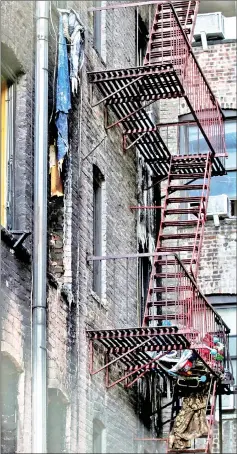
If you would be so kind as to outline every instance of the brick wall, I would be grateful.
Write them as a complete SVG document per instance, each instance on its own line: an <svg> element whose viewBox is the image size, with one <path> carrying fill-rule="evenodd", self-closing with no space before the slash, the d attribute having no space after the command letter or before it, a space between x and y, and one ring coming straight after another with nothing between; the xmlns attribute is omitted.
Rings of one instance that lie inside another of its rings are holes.
<svg viewBox="0 0 237 454"><path fill-rule="evenodd" d="M236 109L236 42L227 42L225 43L221 43L208 46L208 50L204 52L202 47L194 47L193 50L204 73L210 85L222 108Z"/></svg>
<svg viewBox="0 0 237 454"><path fill-rule="evenodd" d="M18 452L31 452L31 267L29 261L29 253L23 248L19 248L15 253L12 247L15 239L5 231L1 230L2 288L1 308L2 324L1 351L10 366L2 370L2 378L7 384L12 381L13 369L16 377L16 386L13 386L4 400L5 404L2 414L2 429L4 433L2 439L2 452L10 452L14 448ZM1 38L2 58L4 62L13 72L16 88L15 152L15 223L12 227L16 230L32 230L32 199L33 163L32 159L33 147L34 85L34 43L33 36L34 28L33 1L22 2L1 1ZM25 243L30 251L31 245L31 236ZM10 416L9 412L14 412ZM13 420L15 425L13 430Z"/></svg>

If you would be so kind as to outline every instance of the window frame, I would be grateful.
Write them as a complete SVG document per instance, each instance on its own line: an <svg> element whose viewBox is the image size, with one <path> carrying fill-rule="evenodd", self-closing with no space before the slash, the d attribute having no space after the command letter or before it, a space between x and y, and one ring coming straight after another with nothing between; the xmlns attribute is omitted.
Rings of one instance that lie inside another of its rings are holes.
<svg viewBox="0 0 237 454"><path fill-rule="evenodd" d="M105 202L104 198L105 184L105 180L103 175L98 166L94 164L93 167L93 256L102 256L105 251L105 240L103 236L104 235L103 216L105 215L104 211L105 207L104 206ZM104 260L102 261L97 260L93 262L93 268L92 289L95 294L100 298L105 298L105 290L106 264Z"/></svg>
<svg viewBox="0 0 237 454"><path fill-rule="evenodd" d="M179 116L179 120L182 124L182 121L190 121L190 124L186 125L180 125L179 132L179 145L180 149L184 148L185 154L189 154L189 127L196 127L198 128L191 113ZM223 111L225 118L224 122L224 126L231 121L236 123L236 136L237 134L237 109L223 109ZM236 151L236 166L228 166L228 158L226 161L226 166L227 174L231 174L237 173L237 149ZM228 199L229 197L230 202L236 200L237 196L237 190L235 195L230 195L227 193ZM210 196L215 195L211 193L212 188L210 186ZM230 216L231 219L236 218L235 214L234 216ZM202 133L198 130L198 135ZM221 177L212 177L215 178L223 178ZM192 126L192 121L194 123ZM187 191L188 193L188 186Z"/></svg>
<svg viewBox="0 0 237 454"><path fill-rule="evenodd" d="M93 14L93 46L95 50L96 50L100 57L102 56L102 16L101 11L94 11ZM100 7L103 1L99 0L101 1L94 1L94 7Z"/></svg>
<svg viewBox="0 0 237 454"><path fill-rule="evenodd" d="M7 229L12 230L15 224L15 131L16 109L16 85L12 78L3 75L3 81L5 82L4 95L3 99L1 99L1 132L4 128L3 138L1 138L1 225ZM2 105L6 102L5 106ZM2 92L2 86L1 88L1 94ZM4 126L2 125L4 120Z"/></svg>
<svg viewBox="0 0 237 454"><path fill-rule="evenodd" d="M106 452L105 434L105 430L106 430L104 425L99 419L95 418L93 420L93 435L92 444L93 442L92 453L95 454L101 454ZM98 439L99 437L99 450L98 448L97 450L98 446L96 448L96 443ZM96 436L98 437L96 440Z"/></svg>
<svg viewBox="0 0 237 454"><path fill-rule="evenodd" d="M147 48L149 40L147 36L149 36L149 32L144 21L143 20L141 16L137 10L135 10L135 37L136 43L135 41L136 55L136 66L143 66L144 59L147 51Z"/></svg>

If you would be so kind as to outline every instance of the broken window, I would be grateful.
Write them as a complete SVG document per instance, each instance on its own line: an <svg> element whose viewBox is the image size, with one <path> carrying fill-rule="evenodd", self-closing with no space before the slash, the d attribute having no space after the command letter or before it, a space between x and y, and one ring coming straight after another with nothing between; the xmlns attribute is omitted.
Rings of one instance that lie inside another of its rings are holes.
<svg viewBox="0 0 237 454"><path fill-rule="evenodd" d="M19 375L17 370L15 366L11 360L7 357L2 355L1 370L1 407L2 411L1 420L1 452L4 454L17 452L17 433L18 411L18 402L17 398L18 392L18 381Z"/></svg>
<svg viewBox="0 0 237 454"><path fill-rule="evenodd" d="M48 391L48 416L47 439L47 453L61 453L66 452L65 440L66 438L66 415L67 405L61 393L57 389L51 388Z"/></svg>
<svg viewBox="0 0 237 454"><path fill-rule="evenodd" d="M98 167L95 164L93 167L93 256L102 256L102 206L103 202L102 191L103 186L104 178ZM93 291L96 292L99 297L101 297L101 291L102 269L102 265L101 261L93 261Z"/></svg>
<svg viewBox="0 0 237 454"><path fill-rule="evenodd" d="M14 141L15 139L14 135L15 121L15 86L10 79L5 76L1 75L1 225L8 229L12 229L14 224L14 151L15 145Z"/></svg>

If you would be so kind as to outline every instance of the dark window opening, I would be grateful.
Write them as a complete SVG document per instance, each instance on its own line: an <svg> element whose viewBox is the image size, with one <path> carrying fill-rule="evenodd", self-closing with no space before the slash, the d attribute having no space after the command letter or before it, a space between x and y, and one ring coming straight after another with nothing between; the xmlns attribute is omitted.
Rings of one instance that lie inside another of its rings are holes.
<svg viewBox="0 0 237 454"><path fill-rule="evenodd" d="M94 165L93 168L93 256L102 256L102 183L104 180L103 176L98 167ZM101 298L101 261L93 261L93 289Z"/></svg>
<svg viewBox="0 0 237 454"><path fill-rule="evenodd" d="M19 375L15 366L10 359L2 355L1 370L1 402L2 406L1 425L1 453L6 454L15 453L17 450L17 432L18 410L18 403L17 399L18 387L18 381Z"/></svg>
<svg viewBox="0 0 237 454"><path fill-rule="evenodd" d="M232 217L237 217L237 200L230 200L231 216Z"/></svg>
<svg viewBox="0 0 237 454"><path fill-rule="evenodd" d="M48 418L47 441L47 453L61 453L66 452L65 440L66 418L66 405L61 395L57 389L48 389Z"/></svg>
<svg viewBox="0 0 237 454"><path fill-rule="evenodd" d="M101 19L101 11L94 11L93 21L94 39L94 47L99 54L100 55L101 55L102 47L102 38ZM94 1L94 7L100 7L101 5L101 1Z"/></svg>
<svg viewBox="0 0 237 454"><path fill-rule="evenodd" d="M146 54L148 42L148 31L146 26L140 15L136 12L135 11L136 29L136 65L139 66L143 66L144 59Z"/></svg>
<svg viewBox="0 0 237 454"><path fill-rule="evenodd" d="M105 452L104 445L104 434L105 428L103 424L98 420L96 418L93 422L93 454L100 454Z"/></svg>

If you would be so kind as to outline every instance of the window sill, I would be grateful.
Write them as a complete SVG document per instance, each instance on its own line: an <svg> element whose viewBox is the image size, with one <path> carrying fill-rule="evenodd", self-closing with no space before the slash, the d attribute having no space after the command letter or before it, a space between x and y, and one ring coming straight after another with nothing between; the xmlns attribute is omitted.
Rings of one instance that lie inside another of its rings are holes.
<svg viewBox="0 0 237 454"><path fill-rule="evenodd" d="M31 255L27 248L23 245L21 244L14 249L14 246L17 240L11 232L6 229L2 226L1 227L1 240L13 251L17 258L26 263L31 263Z"/></svg>
<svg viewBox="0 0 237 454"><path fill-rule="evenodd" d="M95 301L96 301L99 306L107 311L108 311L108 304L106 300L107 299L101 298L97 295L97 293L92 290L91 291L90 293L94 300Z"/></svg>
<svg viewBox="0 0 237 454"><path fill-rule="evenodd" d="M237 42L237 39L233 39L235 38L231 39L213 40L207 41L208 47L210 44L210 46L218 44L235 43ZM193 48L200 47L202 47L202 42L200 41L201 42L197 41L199 42L193 42L192 45Z"/></svg>

